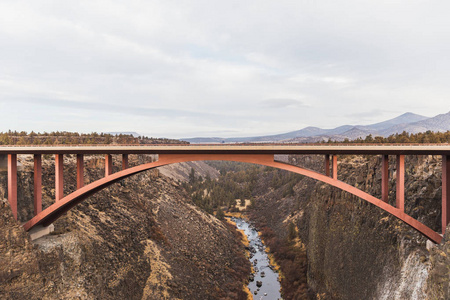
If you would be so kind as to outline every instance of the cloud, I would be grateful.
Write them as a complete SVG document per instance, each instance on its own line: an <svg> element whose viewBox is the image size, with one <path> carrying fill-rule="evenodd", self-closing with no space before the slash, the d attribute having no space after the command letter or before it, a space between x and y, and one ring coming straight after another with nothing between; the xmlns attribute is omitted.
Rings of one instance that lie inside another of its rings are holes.
<svg viewBox="0 0 450 300"><path fill-rule="evenodd" d="M358 118L367 119L361 112L379 111L371 121L381 121L413 108L416 113L432 116L440 113L447 103L450 90L448 85L450 20L446 13L450 8L450 2L430 3L418 0L407 1L265 1L256 3L239 1L214 2L202 0L177 2L169 1L76 1L65 3L58 1L5 1L0 2L0 102L4 116L0 123L0 129L36 130L34 125L45 129L88 130L118 131L122 128L154 136L189 136L210 132L245 136L296 130L306 126L334 127L347 123L360 123ZM42 116L52 121L47 129ZM12 107L17 104L24 106L22 110Z"/></svg>
<svg viewBox="0 0 450 300"><path fill-rule="evenodd" d="M291 108L296 108L307 107L301 101L293 99L281 98L277 99L270 99L264 100L260 102L261 106L265 108L274 108L278 109Z"/></svg>
<svg viewBox="0 0 450 300"><path fill-rule="evenodd" d="M176 109L168 109L144 107L139 107L123 105L109 104L90 102L84 102L67 100L51 99L16 99L13 100L17 104L21 103L26 104L39 104L39 106L45 106L58 109L73 110L83 110L95 113L100 113L105 112L119 114L125 114L135 116L144 116L146 117L163 116L170 118L176 117L185 118L219 118L225 116L211 113L204 113L196 111L191 111Z"/></svg>

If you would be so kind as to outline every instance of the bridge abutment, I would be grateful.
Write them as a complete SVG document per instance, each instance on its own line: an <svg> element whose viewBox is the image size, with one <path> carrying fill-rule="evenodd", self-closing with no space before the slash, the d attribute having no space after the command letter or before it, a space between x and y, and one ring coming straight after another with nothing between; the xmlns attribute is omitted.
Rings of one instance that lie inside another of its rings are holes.
<svg viewBox="0 0 450 300"><path fill-rule="evenodd" d="M41 226L43 225L36 226L29 231L30 236L31 240L35 240L44 236L48 235L54 231L54 226L55 225L51 224L48 226Z"/></svg>

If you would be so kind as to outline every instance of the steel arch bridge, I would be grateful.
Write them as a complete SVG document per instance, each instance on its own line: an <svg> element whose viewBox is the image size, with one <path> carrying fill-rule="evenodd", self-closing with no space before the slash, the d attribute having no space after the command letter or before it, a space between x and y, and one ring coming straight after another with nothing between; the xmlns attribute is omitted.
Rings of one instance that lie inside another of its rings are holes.
<svg viewBox="0 0 450 300"><path fill-rule="evenodd" d="M17 220L17 155L24 154L34 154L34 217L23 225L27 231L39 225L48 226L77 204L90 196L116 182L138 173L162 166L181 162L207 160L221 160L252 163L280 169L300 174L331 185L356 196L382 209L406 223L434 242L440 243L443 236L412 217L405 213L405 155L442 155L442 235L450 220L450 145L428 145L424 146L414 145L403 146L370 145L359 146L337 145L329 146L315 145L265 144L263 145L196 145L156 146L78 146L56 147L0 147L0 155L8 155L8 199L14 216ZM356 155L354 154L373 155L382 155L382 183L381 200L342 181L338 180L338 155ZM55 154L55 203L42 211L42 154ZM324 174L300 167L276 161L273 156L277 154L317 154L324 155ZM91 154L105 154L105 177L84 186L84 155ZM77 154L77 190L65 196L63 190L63 154ZM389 156L396 156L396 202L394 207L388 203L389 185L389 175L388 168ZM129 154L158 154L159 158L157 161L129 168L128 159ZM112 155L122 155L122 171L112 173Z"/></svg>

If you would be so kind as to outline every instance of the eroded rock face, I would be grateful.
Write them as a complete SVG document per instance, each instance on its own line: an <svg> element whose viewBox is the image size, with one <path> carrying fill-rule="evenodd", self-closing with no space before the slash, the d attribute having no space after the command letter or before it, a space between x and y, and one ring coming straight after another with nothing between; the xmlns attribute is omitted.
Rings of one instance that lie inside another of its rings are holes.
<svg viewBox="0 0 450 300"><path fill-rule="evenodd" d="M450 265L447 259L448 244L444 243L436 248L431 257L431 272L430 268L430 255L425 246L426 238L382 210L343 191L307 178L301 180L294 186L295 196L281 198L283 186L276 190L267 188L270 184L270 174L268 179L261 178L258 184L257 207L252 215L255 220L270 227L282 238L286 236L288 223L294 222L298 229L301 241L306 245L308 260L308 284L313 291L323 299L424 299L428 296L433 299L431 292L439 294L438 300L447 297L449 275L443 271ZM406 156L406 180L405 211L435 230L439 230L441 197L440 183L440 157L424 156ZM338 179L357 187L377 197L381 197L381 157L341 156L339 160L339 174ZM322 171L323 157L301 156L289 158L290 162L318 171ZM390 203L395 204L395 158L390 161ZM438 286L431 282L445 282L445 287L438 290Z"/></svg>
<svg viewBox="0 0 450 300"><path fill-rule="evenodd" d="M431 264L427 281L427 291L428 299L450 299L450 230L450 226L447 226L446 233L441 243L441 244L435 246L431 249L430 260L430 264Z"/></svg>
<svg viewBox="0 0 450 300"><path fill-rule="evenodd" d="M44 277L42 276L40 263L41 255L22 228L14 219L9 204L6 199L1 199L0 202L0 296L4 298L15 299L32 299L35 290L41 294L44 286Z"/></svg>
<svg viewBox="0 0 450 300"><path fill-rule="evenodd" d="M55 222L55 234L31 242L28 235L13 218L6 197L5 190L0 190L0 246L0 298L15 299L198 299L245 299L242 290L244 281L250 271L238 239L223 223L199 210L190 204L187 196L176 181L160 175L158 170L142 173L118 183L84 201ZM24 171L19 172L20 188L23 192L19 197L19 216L25 221L32 212L32 178L30 160L23 159ZM53 183L52 166L44 163L44 207L52 204ZM75 158L65 157L65 187L67 191L74 190ZM87 160L91 167L86 169L86 181L91 181L102 177L102 168L97 162ZM4 184L6 174L2 173L0 179Z"/></svg>

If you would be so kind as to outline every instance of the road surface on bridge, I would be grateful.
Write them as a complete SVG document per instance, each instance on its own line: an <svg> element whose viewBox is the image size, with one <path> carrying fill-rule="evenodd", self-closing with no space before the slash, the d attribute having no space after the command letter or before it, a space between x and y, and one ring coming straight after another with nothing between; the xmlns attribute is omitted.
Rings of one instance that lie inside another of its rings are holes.
<svg viewBox="0 0 450 300"><path fill-rule="evenodd" d="M347 154L352 155L356 154L389 155L450 155L450 145L446 144L418 145L326 145L269 144L245 145L214 144L204 145L199 144L191 145L184 145L95 145L89 146L85 145L79 146L0 146L0 154L90 154L197 154L289 154L339 154L343 155Z"/></svg>

